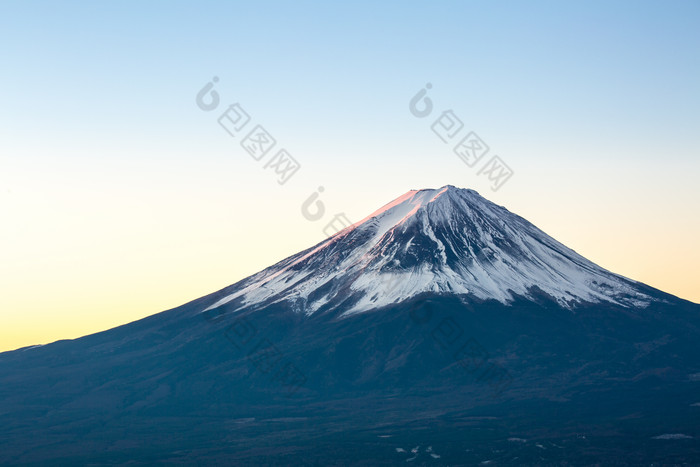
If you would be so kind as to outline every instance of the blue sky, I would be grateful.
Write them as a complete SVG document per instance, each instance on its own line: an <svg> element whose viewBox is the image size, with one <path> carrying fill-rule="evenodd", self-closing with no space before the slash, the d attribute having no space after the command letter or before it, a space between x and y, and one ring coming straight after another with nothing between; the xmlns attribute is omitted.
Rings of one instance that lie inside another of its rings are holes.
<svg viewBox="0 0 700 467"><path fill-rule="evenodd" d="M299 215L299 205L320 185L330 213L343 211L354 221L410 189L451 184L474 189L523 216L589 258L617 272L698 302L700 286L693 272L700 255L694 241L700 236L698 215L700 154L700 5L697 1L645 2L131 2L26 2L0 2L0 49L3 91L0 95L0 205L5 217L2 278L13 292L0 305L0 319L27 340L49 339L30 326L40 309L48 328L59 315L76 335L156 312L233 282L322 239L323 222L311 223ZM283 187L215 123L225 105L239 103L301 163L302 169ZM429 130L435 115L450 108L515 171L513 178L496 192ZM421 121L408 112L408 101L429 81L436 114ZM215 75L222 107L213 112L202 112L195 104L195 94ZM22 298L30 284L54 293L33 305ZM87 278L95 292L83 297Z"/></svg>

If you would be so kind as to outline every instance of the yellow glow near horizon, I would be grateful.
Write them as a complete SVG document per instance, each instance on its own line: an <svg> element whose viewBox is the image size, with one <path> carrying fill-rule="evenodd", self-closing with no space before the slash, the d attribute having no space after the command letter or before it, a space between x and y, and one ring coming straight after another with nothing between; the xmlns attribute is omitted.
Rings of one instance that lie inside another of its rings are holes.
<svg viewBox="0 0 700 467"><path fill-rule="evenodd" d="M17 2L0 2L0 40L3 62L0 114L0 351L96 332L174 307L230 284L322 240L322 220L315 223L300 217L299 206L321 184L329 215L342 212L355 222L410 189L435 188L448 184L471 189L527 219L559 241L609 270L699 303L700 173L700 54L700 2L350 2L297 3L178 2L176 9L163 2ZM478 171L484 164L467 165L452 151L468 130L478 133L493 154L503 158L516 173L503 189L493 193ZM284 147L303 167L284 187L264 167L271 157L251 158L241 146L242 136L259 123L278 141L269 156ZM232 135L216 122L233 103L239 103L252 118L240 135ZM450 144L431 130L438 116L449 109L461 120ZM421 90L428 114L409 112L409 102ZM196 95L207 85L211 106L197 106Z"/></svg>
<svg viewBox="0 0 700 467"><path fill-rule="evenodd" d="M300 218L297 201L304 192L245 188L261 194L253 200L241 198L241 192L231 190L223 197L221 183L229 174L191 190L182 190L184 173L153 190L146 179L130 178L128 191L118 187L108 190L109 181L124 180L125 173L101 173L99 182L48 168L44 175L34 170L1 204L11 221L1 232L3 244L12 246L4 251L0 277L3 287L0 303L4 323L0 333L0 351L67 338L74 338L120 325L182 304L233 283L321 240L319 227ZM603 267L686 299L700 302L695 266L700 260L697 249L691 248L700 229L697 218L682 212L683 203L655 205L650 200L627 206L605 192L582 200L560 193L558 202L542 189L501 201L509 208ZM351 207L356 220L389 202L368 190L361 196L347 196L357 204Z"/></svg>

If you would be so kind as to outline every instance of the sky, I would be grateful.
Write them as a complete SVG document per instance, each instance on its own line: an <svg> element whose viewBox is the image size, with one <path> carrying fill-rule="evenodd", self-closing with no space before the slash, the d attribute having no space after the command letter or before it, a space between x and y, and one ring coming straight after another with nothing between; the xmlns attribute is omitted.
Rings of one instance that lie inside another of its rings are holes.
<svg viewBox="0 0 700 467"><path fill-rule="evenodd" d="M0 300L0 351L86 335L169 309L231 284L325 238L325 229L338 213L355 222L408 190L452 185L471 189L524 217L561 242L609 270L695 302L700 302L700 215L700 85L700 3L696 1L606 1L256 2L158 1L80 2L38 2L0 1ZM455 145L473 131L489 150L471 167L453 151ZM325 210L318 220L302 214L302 204L316 193ZM251 142L259 125L277 143L270 149ZM488 179L492 162L510 178ZM428 116L415 116L409 103L420 92L413 109L432 108Z"/></svg>

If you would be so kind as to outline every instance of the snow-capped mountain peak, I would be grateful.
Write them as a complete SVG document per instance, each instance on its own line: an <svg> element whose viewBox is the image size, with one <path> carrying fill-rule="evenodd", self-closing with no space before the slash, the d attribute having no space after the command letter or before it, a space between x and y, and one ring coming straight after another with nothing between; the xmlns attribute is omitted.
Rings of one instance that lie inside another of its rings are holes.
<svg viewBox="0 0 700 467"><path fill-rule="evenodd" d="M448 186L437 189L411 190L370 215L310 249L292 256L234 285L233 291L210 306L207 310L228 304L235 309L264 306L285 301L294 309L307 314L340 309L346 314L361 312L400 302L424 292L454 295L510 303L516 295L528 297L543 293L550 296L567 309L585 302L609 302L624 306L645 306L652 300L635 282L612 273L592 263L547 235L526 220L487 200L474 191Z"/></svg>

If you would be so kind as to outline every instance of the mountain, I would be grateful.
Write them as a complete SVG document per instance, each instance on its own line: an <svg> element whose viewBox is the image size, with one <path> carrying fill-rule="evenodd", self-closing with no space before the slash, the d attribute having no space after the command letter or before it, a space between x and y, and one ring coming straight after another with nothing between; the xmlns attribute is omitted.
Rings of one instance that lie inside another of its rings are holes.
<svg viewBox="0 0 700 467"><path fill-rule="evenodd" d="M238 308L263 307L284 301L297 311L310 314L346 307L346 314L370 310L406 300L424 292L430 292L495 300L508 304L518 295L530 298L543 292L568 309L580 303L613 303L629 307L646 306L654 299L646 287L604 270L553 239L522 218L486 200L474 191L447 186L437 190L410 191L353 225L313 248L293 256L243 281L235 291L211 305L210 309L235 301Z"/></svg>
<svg viewBox="0 0 700 467"><path fill-rule="evenodd" d="M472 465L485 464L566 465L663 463L700 463L700 306L615 274L595 265L516 215L471 191L448 186L435 190L410 191L332 237L220 291L151 317L94 335L0 354L0 464L146 464L163 463L247 465Z"/></svg>

